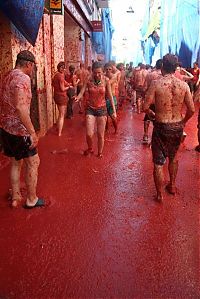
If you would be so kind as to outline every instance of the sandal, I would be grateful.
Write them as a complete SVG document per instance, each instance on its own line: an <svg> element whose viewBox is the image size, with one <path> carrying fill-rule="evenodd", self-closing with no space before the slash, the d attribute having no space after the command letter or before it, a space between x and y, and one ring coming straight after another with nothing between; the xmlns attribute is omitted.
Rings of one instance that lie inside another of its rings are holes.
<svg viewBox="0 0 200 299"><path fill-rule="evenodd" d="M23 206L25 209L32 209L38 207L44 207L45 205L45 201L43 199L39 198L38 199L35 205L34 206L30 206L26 204Z"/></svg>

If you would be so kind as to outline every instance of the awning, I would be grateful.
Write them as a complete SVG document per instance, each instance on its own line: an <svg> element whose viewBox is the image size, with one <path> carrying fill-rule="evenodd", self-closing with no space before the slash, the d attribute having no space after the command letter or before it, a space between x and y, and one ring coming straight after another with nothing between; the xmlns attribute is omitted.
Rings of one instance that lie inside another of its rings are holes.
<svg viewBox="0 0 200 299"><path fill-rule="evenodd" d="M0 8L3 12L16 27L30 43L34 46L36 41L39 29L40 23L42 18L44 6L44 1L46 0L36 0L32 1L28 0L8 0L6 1L0 1Z"/></svg>

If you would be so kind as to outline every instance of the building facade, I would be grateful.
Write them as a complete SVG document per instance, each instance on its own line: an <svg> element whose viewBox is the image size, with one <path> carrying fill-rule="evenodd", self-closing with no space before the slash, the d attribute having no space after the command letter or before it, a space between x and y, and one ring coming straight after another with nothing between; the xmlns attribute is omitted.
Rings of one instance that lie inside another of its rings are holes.
<svg viewBox="0 0 200 299"><path fill-rule="evenodd" d="M61 61L65 60L67 67L71 64L78 66L80 62L84 62L86 67L92 64L92 60L97 60L97 54L92 44L92 33L93 29L91 20L101 20L102 11L95 0L63 0L63 14L50 14L49 8L45 6L35 45L31 45L27 40L13 24L7 16L2 12L0 7L0 92L5 74L15 66L16 57L19 51L27 49L33 52L36 58L36 67L32 81L32 92L31 117L35 127L39 134L39 136L43 136L47 131L54 124L56 120L57 111L53 99L52 78L56 70L57 64Z"/></svg>

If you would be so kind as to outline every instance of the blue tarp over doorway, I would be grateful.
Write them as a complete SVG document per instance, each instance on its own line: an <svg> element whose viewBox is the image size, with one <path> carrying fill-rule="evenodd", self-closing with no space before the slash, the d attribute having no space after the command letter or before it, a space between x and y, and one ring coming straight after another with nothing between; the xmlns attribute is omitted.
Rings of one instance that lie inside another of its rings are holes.
<svg viewBox="0 0 200 299"><path fill-rule="evenodd" d="M34 47L37 37L39 28L43 13L44 5L44 0L36 0L32 1L28 0L9 0L5 1L0 1L0 8L3 12L10 20L23 35Z"/></svg>

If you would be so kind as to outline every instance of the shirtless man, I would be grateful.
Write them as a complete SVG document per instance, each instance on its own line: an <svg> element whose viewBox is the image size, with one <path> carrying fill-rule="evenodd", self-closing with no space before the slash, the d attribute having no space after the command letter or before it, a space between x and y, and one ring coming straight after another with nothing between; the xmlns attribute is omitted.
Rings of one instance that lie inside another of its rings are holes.
<svg viewBox="0 0 200 299"><path fill-rule="evenodd" d="M109 79L111 87L112 94L115 107L116 112L117 110L117 101L115 93L116 91L116 86L118 85L116 76L113 75L112 70L112 66L110 63L106 63L104 67L105 71L105 76ZM106 99L107 112L111 119L115 130L115 133L117 133L117 120L115 116L114 118L114 112L112 106L112 105L109 99ZM106 128L108 128L108 120L107 118L107 123Z"/></svg>
<svg viewBox="0 0 200 299"><path fill-rule="evenodd" d="M148 73L145 82L145 88L147 91L152 81L157 79L161 77L162 75L161 71L162 63L162 59L158 59L160 60L157 60L155 69L151 72ZM143 142L148 144L148 132L150 121L154 120L152 119L150 119L148 115L149 114L145 114L144 121L144 131ZM151 110L155 111L155 106L153 103L150 108Z"/></svg>
<svg viewBox="0 0 200 299"><path fill-rule="evenodd" d="M121 74L120 73L120 78L118 86L119 90L119 106L121 107L123 103L125 98L126 98L126 86L125 82L126 74L124 69L124 65L123 63L119 63L117 67Z"/></svg>
<svg viewBox="0 0 200 299"><path fill-rule="evenodd" d="M134 71L134 76L133 81L134 79L134 85L136 93L136 97L137 113L140 114L141 112L142 104L144 99L145 87L145 83L146 77L148 73L148 72L146 69L144 64L140 64L140 67Z"/></svg>
<svg viewBox="0 0 200 299"><path fill-rule="evenodd" d="M164 179L163 166L165 163L167 156L169 159L169 163L168 167L170 179L169 184L165 187L170 194L175 194L176 190L175 181L178 169L178 163L176 155L181 142L184 127L188 120L191 118L195 111L194 105L188 85L184 82L176 78L174 74L179 59L174 55L168 54L163 57L163 65L162 69L163 77L152 82L147 92L144 107L144 111L151 117L155 118L155 120L152 138L152 150L154 166L154 180L157 192L156 200L160 203L163 199L163 185ZM182 110L184 104L187 107L185 116L182 116ZM150 109L150 105L155 103L155 113Z"/></svg>
<svg viewBox="0 0 200 299"><path fill-rule="evenodd" d="M80 91L82 88L85 82L88 78L89 76L89 72L85 67L84 63L82 61L80 64L80 68L75 72L75 76L76 75L78 80L79 80L77 87L77 96L80 92ZM79 108L79 114L82 114L83 113L82 104L82 99L78 102Z"/></svg>
<svg viewBox="0 0 200 299"><path fill-rule="evenodd" d="M115 91L115 95L117 99L118 102L119 98L119 85L121 74L121 72L117 69L116 64L114 61L111 61L108 63L112 65L112 72L117 81L116 89Z"/></svg>

